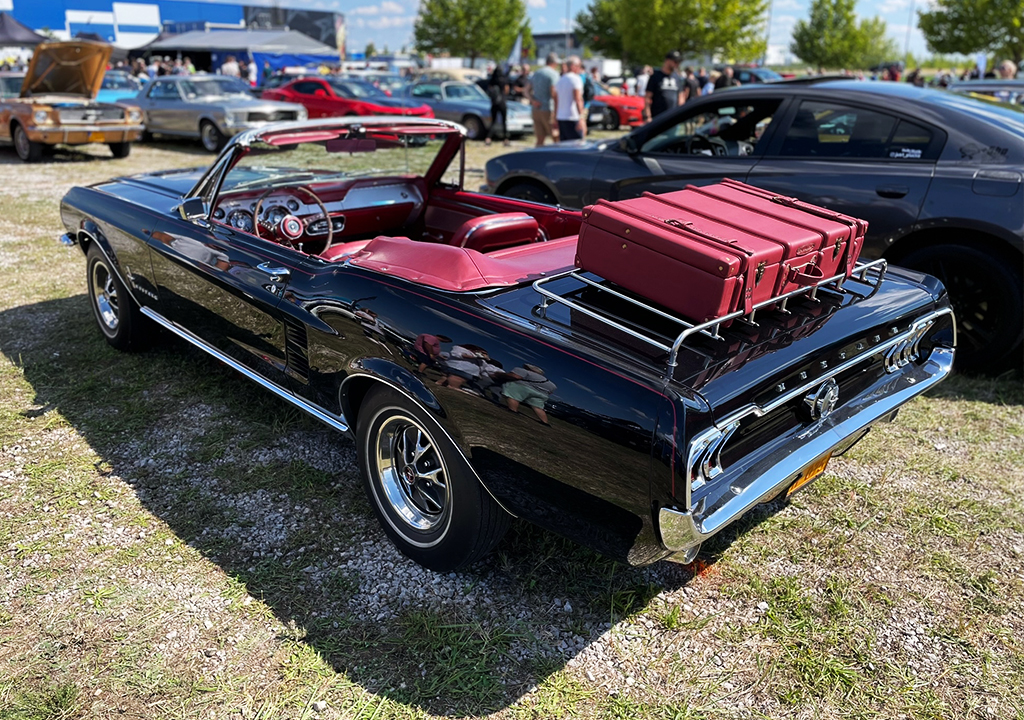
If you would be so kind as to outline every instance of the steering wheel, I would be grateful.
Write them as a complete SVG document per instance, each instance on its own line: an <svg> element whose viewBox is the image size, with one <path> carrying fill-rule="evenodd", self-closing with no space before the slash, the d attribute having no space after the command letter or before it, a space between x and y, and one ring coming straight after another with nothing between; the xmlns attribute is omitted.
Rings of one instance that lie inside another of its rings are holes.
<svg viewBox="0 0 1024 720"><path fill-rule="evenodd" d="M701 134L696 134L687 138L686 145L686 154L701 154L700 151L705 149L710 150L713 156L724 156L728 155L728 149L725 141L717 137L712 137Z"/></svg>
<svg viewBox="0 0 1024 720"><path fill-rule="evenodd" d="M326 246L319 252L324 253L333 245L333 224L326 206L314 192L306 186L299 185L293 187L271 188L263 192L258 199L253 209L254 233L260 238L260 227L263 223L261 216L262 206L266 198L275 191L289 192L296 195L300 191L306 194L317 204L326 223L327 229ZM275 227L265 225L264 227L275 234L279 240L283 241L294 247L299 239L305 234L312 222L320 218L314 216L303 221L293 215L287 215Z"/></svg>

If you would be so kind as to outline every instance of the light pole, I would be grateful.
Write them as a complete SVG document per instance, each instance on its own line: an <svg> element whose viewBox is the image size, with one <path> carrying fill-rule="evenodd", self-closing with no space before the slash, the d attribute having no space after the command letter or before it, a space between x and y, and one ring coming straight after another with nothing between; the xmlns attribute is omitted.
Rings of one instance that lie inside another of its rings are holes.
<svg viewBox="0 0 1024 720"><path fill-rule="evenodd" d="M570 53L570 39L571 17L571 0L566 0L566 15L565 38L565 57L568 57Z"/></svg>
<svg viewBox="0 0 1024 720"><path fill-rule="evenodd" d="M762 67L766 67L769 53L769 48L773 7L773 0L769 0L769 4L767 17L766 38L766 44L765 53L762 62Z"/></svg>
<svg viewBox="0 0 1024 720"><path fill-rule="evenodd" d="M905 70L909 72L909 64L910 54L909 47L913 25L914 13L914 0L910 0L910 11L905 42L905 53L904 58Z"/></svg>

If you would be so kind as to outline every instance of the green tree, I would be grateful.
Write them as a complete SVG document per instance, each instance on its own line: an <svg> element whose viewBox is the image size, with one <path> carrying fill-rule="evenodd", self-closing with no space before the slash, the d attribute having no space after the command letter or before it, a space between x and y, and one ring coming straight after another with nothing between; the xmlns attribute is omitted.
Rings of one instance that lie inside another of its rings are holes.
<svg viewBox="0 0 1024 720"><path fill-rule="evenodd" d="M918 11L919 25L929 47L932 52L970 54L984 51L995 54L998 59L1009 58L1020 66L1024 60L1024 0L936 0L932 9Z"/></svg>
<svg viewBox="0 0 1024 720"><path fill-rule="evenodd" d="M481 56L504 60L510 52L519 33L524 31L524 47L529 33L526 5L522 0L424 0L414 27L415 47L423 53L449 53L454 56L468 57L472 62Z"/></svg>
<svg viewBox="0 0 1024 720"><path fill-rule="evenodd" d="M590 6L576 15L576 29L586 45L607 56L628 60L623 48L622 39L619 29L619 17L617 11L618 0L593 0Z"/></svg>
<svg viewBox="0 0 1024 720"><path fill-rule="evenodd" d="M713 55L731 60L748 60L760 57L764 54L765 16L768 0L592 0L591 5L577 17L578 28L588 43L608 54L633 62L660 65L666 52L677 49L686 57Z"/></svg>
<svg viewBox="0 0 1024 720"><path fill-rule="evenodd" d="M878 17L857 21L854 9L856 0L814 0L811 5L809 18L798 22L793 31L793 41L790 48L801 60L817 67L833 69L870 67L895 58L899 52L898 43L887 35L887 23Z"/></svg>
<svg viewBox="0 0 1024 720"><path fill-rule="evenodd" d="M375 56L377 52L375 44L370 40L365 47L364 54L365 58L369 59Z"/></svg>

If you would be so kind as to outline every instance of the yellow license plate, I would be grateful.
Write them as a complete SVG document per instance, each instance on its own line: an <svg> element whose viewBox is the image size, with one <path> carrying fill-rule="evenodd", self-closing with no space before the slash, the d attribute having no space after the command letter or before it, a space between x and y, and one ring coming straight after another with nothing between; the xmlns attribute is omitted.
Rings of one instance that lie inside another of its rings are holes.
<svg viewBox="0 0 1024 720"><path fill-rule="evenodd" d="M104 142L104 133L100 132L90 132L88 136L88 142Z"/></svg>
<svg viewBox="0 0 1024 720"><path fill-rule="evenodd" d="M786 492L787 499L800 489L811 482L823 473L831 457L831 452L818 459L804 469L800 477L790 486Z"/></svg>

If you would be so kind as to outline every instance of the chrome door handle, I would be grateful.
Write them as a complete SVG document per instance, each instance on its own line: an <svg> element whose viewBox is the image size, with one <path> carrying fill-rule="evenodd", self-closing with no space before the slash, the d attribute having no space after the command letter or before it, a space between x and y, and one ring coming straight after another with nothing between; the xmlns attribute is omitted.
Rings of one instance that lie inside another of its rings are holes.
<svg viewBox="0 0 1024 720"><path fill-rule="evenodd" d="M290 277L290 270L284 267L275 266L268 262L258 264L257 269L260 271L269 275L272 282L277 283L287 282Z"/></svg>

